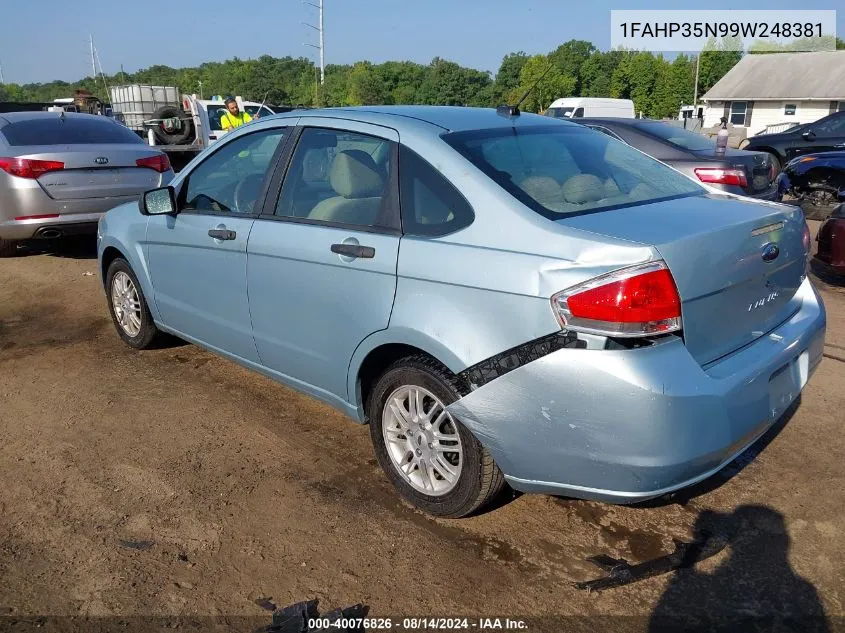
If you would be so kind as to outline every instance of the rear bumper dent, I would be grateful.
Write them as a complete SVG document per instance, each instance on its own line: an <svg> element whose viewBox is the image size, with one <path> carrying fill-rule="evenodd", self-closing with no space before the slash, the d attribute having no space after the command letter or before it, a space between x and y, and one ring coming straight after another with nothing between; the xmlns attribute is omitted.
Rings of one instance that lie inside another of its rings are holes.
<svg viewBox="0 0 845 633"><path fill-rule="evenodd" d="M698 482L716 473L763 435L793 403L822 358L826 320L824 305L807 279L801 287L802 307L786 322L748 346L704 369L691 357L680 339L634 350L561 349L479 387L448 407L490 451L513 487L521 490L625 503L659 497Z"/></svg>

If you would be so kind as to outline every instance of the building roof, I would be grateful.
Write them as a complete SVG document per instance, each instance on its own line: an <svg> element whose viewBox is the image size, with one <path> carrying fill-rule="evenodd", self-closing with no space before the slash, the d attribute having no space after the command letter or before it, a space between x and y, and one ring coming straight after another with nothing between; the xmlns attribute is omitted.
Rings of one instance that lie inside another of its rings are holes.
<svg viewBox="0 0 845 633"><path fill-rule="evenodd" d="M741 100L811 100L845 100L845 51L763 54L747 54L701 98L706 101Z"/></svg>

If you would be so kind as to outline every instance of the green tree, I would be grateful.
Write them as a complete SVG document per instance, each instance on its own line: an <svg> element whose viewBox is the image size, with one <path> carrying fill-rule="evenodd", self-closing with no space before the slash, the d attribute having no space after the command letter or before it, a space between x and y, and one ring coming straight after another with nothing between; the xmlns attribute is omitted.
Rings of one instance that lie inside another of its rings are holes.
<svg viewBox="0 0 845 633"><path fill-rule="evenodd" d="M371 63L366 61L356 63L349 74L348 81L348 102L352 105L373 105L385 103L385 97L387 91L381 77L376 71Z"/></svg>
<svg viewBox="0 0 845 633"><path fill-rule="evenodd" d="M529 57L526 53L521 51L514 53L510 53L503 58L498 71L495 77L493 96L494 101L502 102L513 90L519 86L521 71Z"/></svg>
<svg viewBox="0 0 845 633"><path fill-rule="evenodd" d="M583 90L581 75L581 70L583 65L590 56L597 50L592 43L581 40L569 40L550 53L549 57L555 64L564 76L569 76L574 78L576 82L574 90L574 94L580 94Z"/></svg>
<svg viewBox="0 0 845 633"><path fill-rule="evenodd" d="M472 69L462 67L455 63L436 57L432 61L427 70L425 78L421 85L417 96L421 103L437 105L466 105L475 100L479 92L492 83L489 74Z"/></svg>
<svg viewBox="0 0 845 633"><path fill-rule="evenodd" d="M717 83L743 56L741 41L737 46L737 41L726 37L719 43L711 38L700 55L699 91L699 95L703 94Z"/></svg>
<svg viewBox="0 0 845 633"><path fill-rule="evenodd" d="M520 98L529 89L531 90L520 108L526 111L539 112L546 110L554 99L574 95L576 81L574 77L563 74L557 66L545 55L535 55L526 61L520 73L520 83L515 92L511 92L511 99Z"/></svg>

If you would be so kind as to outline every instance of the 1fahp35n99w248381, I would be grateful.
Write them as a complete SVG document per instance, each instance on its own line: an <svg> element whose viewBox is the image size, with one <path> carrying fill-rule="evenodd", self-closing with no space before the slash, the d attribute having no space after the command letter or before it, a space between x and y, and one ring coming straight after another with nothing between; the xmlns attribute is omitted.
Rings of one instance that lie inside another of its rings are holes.
<svg viewBox="0 0 845 633"><path fill-rule="evenodd" d="M119 334L132 347L147 348L163 333L177 335L322 400L369 425L378 461L401 495L430 514L456 517L476 511L508 483L516 489L625 503L656 497L700 481L720 469L766 431L795 400L821 359L825 327L825 308L806 275L810 235L800 209L715 193L621 142L576 124L532 115L502 115L493 110L435 107L374 107L288 113L244 127L199 156L168 186L106 213L98 228L98 250L108 304Z"/></svg>

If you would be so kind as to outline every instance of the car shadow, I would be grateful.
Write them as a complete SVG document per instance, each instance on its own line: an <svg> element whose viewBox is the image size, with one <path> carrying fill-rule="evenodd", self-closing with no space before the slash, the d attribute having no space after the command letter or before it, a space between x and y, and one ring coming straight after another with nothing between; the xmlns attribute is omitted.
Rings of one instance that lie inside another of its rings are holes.
<svg viewBox="0 0 845 633"><path fill-rule="evenodd" d="M671 632L794 631L827 633L831 628L816 588L792 569L789 562L790 538L784 516L773 508L762 505L743 505L728 513L706 510L698 514L693 530L697 534L707 534L724 540L727 544L727 554L714 570L702 571L695 566L696 560L681 561L651 615L648 629L649 633Z"/></svg>
<svg viewBox="0 0 845 633"><path fill-rule="evenodd" d="M829 286L841 288L845 288L845 275L834 273L827 265L815 258L810 261L811 272L818 280Z"/></svg>
<svg viewBox="0 0 845 633"><path fill-rule="evenodd" d="M97 259L97 244L95 235L85 235L83 236L71 236L57 239L31 240L23 242L18 250L17 256L49 255L54 257L85 260Z"/></svg>
<svg viewBox="0 0 845 633"><path fill-rule="evenodd" d="M645 509L677 505L685 506L692 500L707 494L717 489L735 477L752 463L780 433L794 416L801 404L802 397L800 393L796 399L778 420L759 438L743 452L717 472L708 478L698 483L658 498L633 504L628 507Z"/></svg>

